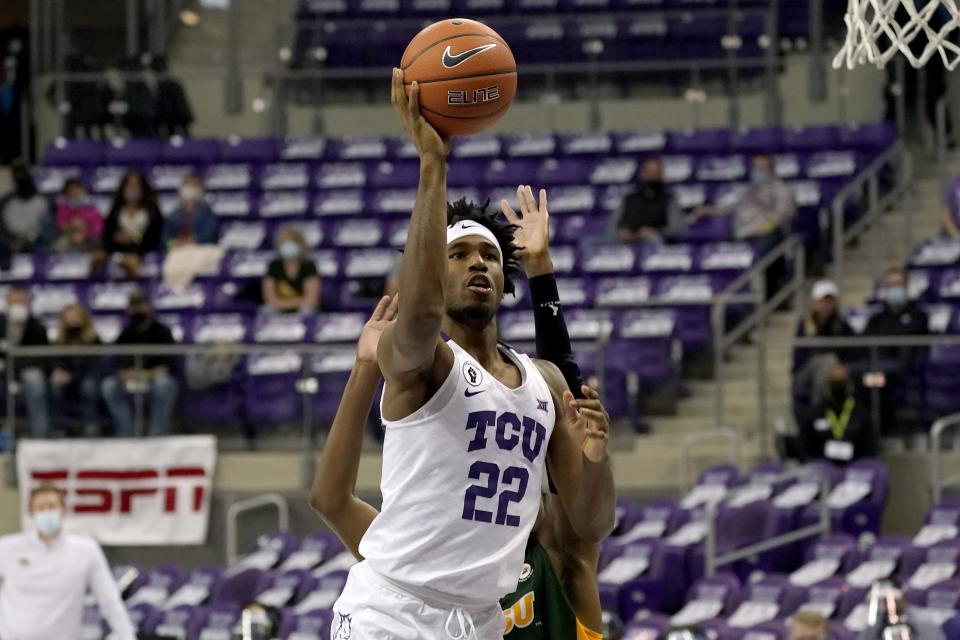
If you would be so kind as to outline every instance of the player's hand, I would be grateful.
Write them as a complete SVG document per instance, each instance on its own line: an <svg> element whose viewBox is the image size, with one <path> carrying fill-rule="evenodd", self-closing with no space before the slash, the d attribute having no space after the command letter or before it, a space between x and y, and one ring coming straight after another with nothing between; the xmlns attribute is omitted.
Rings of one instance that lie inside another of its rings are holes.
<svg viewBox="0 0 960 640"><path fill-rule="evenodd" d="M392 77L391 102L405 131L417 150L420 158L431 157L442 159L448 155L450 148L449 140L441 136L426 120L419 111L419 87L417 83L413 82L409 98L406 94L404 86L403 73L402 69L394 68Z"/></svg>
<svg viewBox="0 0 960 640"><path fill-rule="evenodd" d="M520 207L520 215L513 209L506 199L501 200L500 207L507 220L518 227L514 235L515 242L520 248L518 256L529 278L553 271L549 258L549 216L546 189L539 189L539 202L535 200L532 188L528 185L520 185L517 189L517 196Z"/></svg>
<svg viewBox="0 0 960 640"><path fill-rule="evenodd" d="M599 392L583 384L581 388L585 398L577 400L569 390L563 393L564 410L571 426L574 439L579 443L585 456L592 462L602 462L607 456L607 444L609 439L610 419L609 415L599 399Z"/></svg>
<svg viewBox="0 0 960 640"><path fill-rule="evenodd" d="M397 314L399 296L383 296L378 303L371 316L365 324L360 336L357 347L357 361L376 364L377 360L377 348L380 337L385 328L394 320Z"/></svg>

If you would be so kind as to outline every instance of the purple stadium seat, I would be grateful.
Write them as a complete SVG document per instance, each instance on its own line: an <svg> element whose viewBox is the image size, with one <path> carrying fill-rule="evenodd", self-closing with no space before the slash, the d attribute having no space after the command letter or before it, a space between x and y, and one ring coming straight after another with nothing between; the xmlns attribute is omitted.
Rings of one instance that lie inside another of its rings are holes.
<svg viewBox="0 0 960 640"><path fill-rule="evenodd" d="M290 137L283 140L279 143L279 159L285 161L301 161L316 162L324 160L327 156L328 148L328 143L325 137Z"/></svg>
<svg viewBox="0 0 960 640"><path fill-rule="evenodd" d="M187 638L190 630L191 621L200 614L201 609L196 606L188 605L180 605L157 611L143 623L143 631L148 634L152 634L159 637L168 637Z"/></svg>
<svg viewBox="0 0 960 640"><path fill-rule="evenodd" d="M713 154L722 154L728 150L731 142L731 132L727 129L693 129L674 132L669 136L668 145L670 152L684 154L698 154L702 155Z"/></svg>
<svg viewBox="0 0 960 640"><path fill-rule="evenodd" d="M220 159L225 162L245 162L262 164L274 161L278 154L278 142L272 138L247 138L231 137L220 143Z"/></svg>
<svg viewBox="0 0 960 640"><path fill-rule="evenodd" d="M145 581L126 601L127 606L131 607L141 604L150 605L154 607L161 607L173 593L177 591L184 583L186 579L186 575L181 567L172 564L158 566L149 572L145 577Z"/></svg>
<svg viewBox="0 0 960 640"><path fill-rule="evenodd" d="M520 184L535 184L538 162L537 158L527 157L518 159L509 159L505 160L495 159L487 164L482 171L481 183L495 187L502 187L509 194L506 198L514 208L519 208L516 199L516 186Z"/></svg>
<svg viewBox="0 0 960 640"><path fill-rule="evenodd" d="M782 130L778 127L759 127L735 131L731 132L730 146L732 151L745 154L768 153L773 153L779 150L782 140Z"/></svg>
<svg viewBox="0 0 960 640"><path fill-rule="evenodd" d="M925 607L926 611L933 620L940 621L947 640L955 640L960 637L960 618L957 617L957 613L960 608L960 579L952 579L938 584L927 591L921 601L914 603Z"/></svg>
<svg viewBox="0 0 960 640"><path fill-rule="evenodd" d="M865 123L849 126L839 130L839 142L842 146L854 149L860 152L865 152L875 154L881 153L894 143L896 139L896 131L893 123L884 122Z"/></svg>
<svg viewBox="0 0 960 640"><path fill-rule="evenodd" d="M300 419L301 408L296 389L296 382L302 372L302 356L295 352L276 353L248 356L245 365L246 370L245 413L251 424L290 424Z"/></svg>
<svg viewBox="0 0 960 640"><path fill-rule="evenodd" d="M334 617L333 611L327 610L317 610L307 614L299 615L284 609L279 635L282 640L328 640Z"/></svg>
<svg viewBox="0 0 960 640"><path fill-rule="evenodd" d="M197 283L193 283L182 287L170 287L162 284L154 287L151 293L151 299L154 306L159 312L170 311L197 311L205 308L209 293L204 285Z"/></svg>
<svg viewBox="0 0 960 640"><path fill-rule="evenodd" d="M312 209L314 216L322 217L327 216L356 216L365 213L366 204L363 192L358 190L335 190L318 193L313 202Z"/></svg>
<svg viewBox="0 0 960 640"><path fill-rule="evenodd" d="M727 573L719 573L714 576L701 578L692 586L688 592L685 605L680 611L672 616L671 623L677 626L684 626L698 624L732 613L739 605L742 599L740 583L734 575Z"/></svg>
<svg viewBox="0 0 960 640"><path fill-rule="evenodd" d="M794 584L801 587L811 587L836 576L848 573L859 563L861 558L857 548L856 540L851 536L843 534L833 534L822 538L809 547L807 551L807 561L804 566L790 574L790 581Z"/></svg>
<svg viewBox="0 0 960 640"><path fill-rule="evenodd" d="M230 222L222 225L218 245L226 249L253 251L263 248L268 241L266 224L260 220L251 222Z"/></svg>
<svg viewBox="0 0 960 640"><path fill-rule="evenodd" d="M783 133L783 141L784 149L788 151L819 151L825 149L832 149L838 147L840 140L839 128L833 125L824 125L820 126L796 127L784 128Z"/></svg>
<svg viewBox="0 0 960 640"><path fill-rule="evenodd" d="M160 159L165 163L178 163L204 165L211 164L219 161L220 144L217 140L209 139L187 139L175 137L164 143L160 149Z"/></svg>
<svg viewBox="0 0 960 640"><path fill-rule="evenodd" d="M163 141L151 139L113 139L106 148L104 161L111 164L124 165L132 168L149 167L162 158Z"/></svg>
<svg viewBox="0 0 960 640"><path fill-rule="evenodd" d="M552 157L556 151L557 143L555 135L548 133L526 133L509 134L504 137L503 144L505 148L505 155L510 158L539 158Z"/></svg>
<svg viewBox="0 0 960 640"><path fill-rule="evenodd" d="M730 617L728 621L729 626L734 632L731 637L746 638L742 630L753 628L780 618L784 618L793 614L805 599L806 594L804 589L793 585L783 576L768 576L744 586L744 599Z"/></svg>
<svg viewBox="0 0 960 640"><path fill-rule="evenodd" d="M303 615L331 608L341 593L345 585L348 573L347 569L336 569L331 571L326 571L318 575L316 569L313 573L314 581L310 582L308 591L301 590L297 597L297 603L293 608L294 614ZM345 552L351 562L355 562L349 552ZM335 557L329 564L337 562Z"/></svg>
<svg viewBox="0 0 960 640"><path fill-rule="evenodd" d="M668 139L665 131L650 130L614 135L614 145L617 153L629 156L642 157L663 153Z"/></svg>
<svg viewBox="0 0 960 640"><path fill-rule="evenodd" d="M622 619L630 619L638 611L642 609L658 610L661 606L664 593L666 575L671 569L669 563L665 561L661 542L654 539L649 539L634 542L617 550L616 557L607 563L598 574L599 593L602 607L607 610L618 611ZM675 559L677 555L675 549L672 555Z"/></svg>
<svg viewBox="0 0 960 640"><path fill-rule="evenodd" d="M857 170L856 156L853 152L845 151L820 151L809 156L805 164L804 173L807 178L821 180L827 178L848 178L854 175Z"/></svg>
<svg viewBox="0 0 960 640"><path fill-rule="evenodd" d="M127 167L112 165L105 165L93 169L88 175L87 182L92 192L99 193L114 194L118 188L123 177L128 171Z"/></svg>
<svg viewBox="0 0 960 640"><path fill-rule="evenodd" d="M911 557L909 561L902 562L901 575L904 579L905 595L909 601L920 603L924 601L927 593L931 588L956 577L960 560L960 541L954 540L940 542L927 548L921 557Z"/></svg>
<svg viewBox="0 0 960 640"><path fill-rule="evenodd" d="M346 137L339 140L333 147L333 154L336 159L341 161L376 160L385 160L388 154L388 145L386 139L376 136L358 136L356 137Z"/></svg>
<svg viewBox="0 0 960 640"><path fill-rule="evenodd" d="M491 134L483 134L466 137L454 137L453 144L450 155L451 159L451 166L458 163L463 159L468 158L483 158L490 159L501 156L502 144L498 136Z"/></svg>
<svg viewBox="0 0 960 640"><path fill-rule="evenodd" d="M361 188L366 184L366 168L362 162L328 162L320 166L316 172L314 183L317 188L324 189Z"/></svg>
<svg viewBox="0 0 960 640"><path fill-rule="evenodd" d="M241 605L232 602L216 603L209 607L199 610L191 620L188 626L188 637L198 640L206 640L210 638L224 638L228 637L240 620Z"/></svg>
<svg viewBox="0 0 960 640"><path fill-rule="evenodd" d="M58 196L62 191L65 183L67 179L76 178L82 178L83 172L81 168L77 166L44 166L35 168L31 171L38 191L43 194L53 196Z"/></svg>
<svg viewBox="0 0 960 640"><path fill-rule="evenodd" d="M622 640L657 640L670 630L672 626L668 617L662 615L643 612L625 625Z"/></svg>
<svg viewBox="0 0 960 640"><path fill-rule="evenodd" d="M207 194L206 199L214 213L221 218L242 218L250 216L254 209L253 199L250 193L244 192L232 192L226 191Z"/></svg>
<svg viewBox="0 0 960 640"><path fill-rule="evenodd" d="M843 617L847 612L841 608L847 593L851 591L850 587L840 578L830 578L806 589L803 601L798 607L797 611L812 611L820 614L829 620L835 618Z"/></svg>
<svg viewBox="0 0 960 640"><path fill-rule="evenodd" d="M302 218L306 216L309 209L309 197L307 192L303 190L293 191L289 190L277 191L267 191L262 194L258 207L260 218L278 218L282 217L297 218Z"/></svg>
<svg viewBox="0 0 960 640"><path fill-rule="evenodd" d="M554 158L547 158L541 162L537 170L535 183L547 188L571 185L580 185L584 183L584 178L590 173L588 168L594 162L580 158L568 158L559 160Z"/></svg>
<svg viewBox="0 0 960 640"><path fill-rule="evenodd" d="M208 601L212 594L218 589L224 578L224 571L219 567L210 566L198 568L191 572L187 579L170 597L164 604L165 609L169 610L178 607L192 608L202 605Z"/></svg>
<svg viewBox="0 0 960 640"><path fill-rule="evenodd" d="M155 190L160 191L176 191L180 186L185 176L196 174L197 170L194 166L185 164L179 164L177 165L154 165L150 167L147 175L148 179Z"/></svg>
<svg viewBox="0 0 960 640"><path fill-rule="evenodd" d="M407 159L392 162L384 161L378 163L369 177L370 186L379 189L389 189L412 188L416 186L419 178L419 163L414 160Z"/></svg>
<svg viewBox="0 0 960 640"><path fill-rule="evenodd" d="M931 507L924 519L924 526L913 540L913 544L918 547L928 547L941 541L957 539L958 531L960 524L960 499L946 499Z"/></svg>
<svg viewBox="0 0 960 640"><path fill-rule="evenodd" d="M636 271L638 260L638 250L628 245L604 245L581 251L580 262L583 272L589 274L606 274L629 275Z"/></svg>
<svg viewBox="0 0 960 640"><path fill-rule="evenodd" d="M228 571L229 575L223 582L213 597L212 602L214 606L222 604L233 604L241 607L255 600L255 596L261 592L269 583L270 577L266 570L250 566L241 570L236 571L232 569ZM244 562L251 557L250 555Z"/></svg>
<svg viewBox="0 0 960 640"><path fill-rule="evenodd" d="M711 156L702 158L697 164L695 171L695 180L702 182L727 182L743 180L747 174L747 167L744 157L739 155L731 156Z"/></svg>
<svg viewBox="0 0 960 640"><path fill-rule="evenodd" d="M878 540L864 556L864 560L846 576L847 583L854 587L867 588L877 580L889 579L899 581L903 576L902 568L910 566L917 566L919 562L920 551L910 545L909 539L900 537L885 537Z"/></svg>
<svg viewBox="0 0 960 640"><path fill-rule="evenodd" d="M263 190L286 189L307 189L310 183L309 168L306 163L272 163L263 167L260 177L260 185Z"/></svg>
<svg viewBox="0 0 960 640"><path fill-rule="evenodd" d="M104 161L107 145L102 141L80 139L68 140L64 138L58 138L46 146L44 154L44 164L51 166L82 165L91 166L99 165Z"/></svg>
<svg viewBox="0 0 960 640"><path fill-rule="evenodd" d="M289 554L280 566L280 570L287 571L298 569L312 570L333 557L343 550L343 546L334 533L328 531L310 533L303 539L298 549Z"/></svg>
<svg viewBox="0 0 960 640"><path fill-rule="evenodd" d="M207 191L240 190L250 189L253 185L253 174L252 169L249 164L228 163L209 165L203 175L204 185Z"/></svg>

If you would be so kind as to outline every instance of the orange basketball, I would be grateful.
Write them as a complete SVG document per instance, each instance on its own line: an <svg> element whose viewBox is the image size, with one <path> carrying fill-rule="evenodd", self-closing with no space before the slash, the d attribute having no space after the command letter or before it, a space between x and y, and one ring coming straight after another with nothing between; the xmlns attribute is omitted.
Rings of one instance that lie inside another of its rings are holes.
<svg viewBox="0 0 960 640"><path fill-rule="evenodd" d="M407 46L401 61L407 95L413 81L418 82L421 113L440 133L447 136L475 134L488 128L505 114L516 93L516 64L509 46L493 29L479 22L467 19L447 19L433 24L419 32Z"/></svg>

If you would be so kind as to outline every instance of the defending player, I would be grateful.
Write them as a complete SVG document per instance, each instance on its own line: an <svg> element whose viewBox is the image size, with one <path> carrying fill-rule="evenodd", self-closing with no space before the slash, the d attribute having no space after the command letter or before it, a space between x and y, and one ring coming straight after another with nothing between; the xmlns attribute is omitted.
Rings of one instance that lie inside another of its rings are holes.
<svg viewBox="0 0 960 640"><path fill-rule="evenodd" d="M526 543L539 511L539 489L547 459L572 529L586 542L598 543L611 530L614 517L614 491L608 458L595 463L585 458L572 433L575 429L596 430L572 404L573 399L558 368L498 345L495 316L504 293L510 293L517 266L511 228L466 205L447 211L445 159L450 146L420 115L416 82L406 98L401 70L394 70L391 101L420 157L420 179L398 283L405 300L394 323L385 329L378 346L378 363L386 381L381 407L385 430L382 480L383 508L363 537L358 551L366 559L353 567L343 593L334 606L333 636L339 640L409 638L487 639L500 637L505 624L498 600L516 588Z"/></svg>
<svg viewBox="0 0 960 640"><path fill-rule="evenodd" d="M541 515L528 542L517 590L500 600L506 620L506 640L599 640L602 623L596 576L600 545L584 543L572 530L560 502L550 495L544 497ZM376 346L382 331L396 315L397 299L383 298L377 306L358 343L357 360L347 384L314 481L310 503L360 561L359 541L378 512L354 495L364 427L381 375L376 363ZM606 435L609 420L594 391L581 384L579 369L573 359L548 251L548 217L545 192L541 191L538 207L528 186L517 189L523 215L520 219L505 202L501 205L507 218L518 225L516 236L523 246L518 255L528 276L536 320L538 352L549 351L569 382L587 396L584 401L575 403L578 409L590 410L590 417L599 423L598 437L587 439L584 433L578 434L587 457L601 458L605 455Z"/></svg>

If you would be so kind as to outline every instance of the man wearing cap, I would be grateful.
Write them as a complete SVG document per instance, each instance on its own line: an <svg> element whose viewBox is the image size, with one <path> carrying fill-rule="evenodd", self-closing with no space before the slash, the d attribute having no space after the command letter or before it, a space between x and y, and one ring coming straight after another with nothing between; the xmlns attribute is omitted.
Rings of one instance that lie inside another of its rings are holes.
<svg viewBox="0 0 960 640"><path fill-rule="evenodd" d="M31 490L28 510L34 529L0 537L0 637L4 640L74 640L79 636L87 591L91 592L98 605L100 614L108 621L114 640L135 640L135 633L118 588L101 549L93 538L63 532L64 501L61 492L53 485L41 485Z"/></svg>
<svg viewBox="0 0 960 640"><path fill-rule="evenodd" d="M150 396L150 420L149 435L159 436L169 434L171 416L175 405L180 384L172 375L175 359L169 356L146 355L140 358L141 368L135 368L136 362L133 356L124 356L118 359L122 368L116 373L104 379L101 386L101 392L115 425L115 434L119 437L132 437L136 434L129 395L133 392L141 393L148 392ZM128 310L129 324L120 334L115 345L174 345L175 341L170 328L155 319L152 306L144 294L138 290L130 294Z"/></svg>
<svg viewBox="0 0 960 640"><path fill-rule="evenodd" d="M839 290L836 284L829 280L820 280L812 287L810 308L807 314L799 320L796 337L832 338L853 336L854 332L841 313L839 302ZM851 351L833 347L795 348L793 356L794 387L809 394L811 401L815 403L825 400L829 394L826 385L826 371L834 364L845 360L851 355Z"/></svg>

